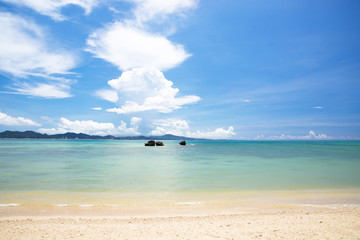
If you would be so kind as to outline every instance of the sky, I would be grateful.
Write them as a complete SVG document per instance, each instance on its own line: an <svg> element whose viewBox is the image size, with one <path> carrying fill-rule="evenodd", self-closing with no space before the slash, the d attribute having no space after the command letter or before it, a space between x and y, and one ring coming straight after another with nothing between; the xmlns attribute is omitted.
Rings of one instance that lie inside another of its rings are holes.
<svg viewBox="0 0 360 240"><path fill-rule="evenodd" d="M30 130L50 134L70 132L120 136L171 134L190 137L218 139L281 140L307 140L360 139L360 1L356 0L286 0L166 0L0 0L0 131L11 130Z"/></svg>

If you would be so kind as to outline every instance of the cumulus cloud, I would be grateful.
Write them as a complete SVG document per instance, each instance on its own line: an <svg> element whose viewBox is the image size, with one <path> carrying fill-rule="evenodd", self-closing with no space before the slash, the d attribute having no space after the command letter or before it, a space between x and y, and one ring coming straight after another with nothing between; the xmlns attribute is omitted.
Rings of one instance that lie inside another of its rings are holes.
<svg viewBox="0 0 360 240"><path fill-rule="evenodd" d="M66 17L61 14L61 8L68 5L76 5L84 9L86 14L89 14L96 5L98 4L98 0L3 0L6 2L14 4L20 6L24 6L30 8L39 13L48 16L57 21L61 21L66 19Z"/></svg>
<svg viewBox="0 0 360 240"><path fill-rule="evenodd" d="M173 83L165 78L161 71L170 69L180 64L190 56L181 44L174 43L158 33L150 32L148 28L144 27L143 23L169 15L179 13L196 5L196 0L174 0L170 1L148 0L127 0L136 4L134 9L133 7L134 18L125 20L121 22L117 21L107 26L92 33L87 40L87 46L85 50L92 53L96 57L104 60L113 64L123 71L122 75L117 79L110 80L108 83L112 89L100 89L94 94L103 99L117 104L116 107L107 109L108 112L114 112L119 114L139 112L153 110L164 113L168 113L180 108L184 105L194 103L200 100L200 97L192 95L184 96L178 96L179 89L172 87Z"/></svg>
<svg viewBox="0 0 360 240"><path fill-rule="evenodd" d="M66 129L56 128L41 128L37 130L40 133L53 135L51 134L62 134L68 132Z"/></svg>
<svg viewBox="0 0 360 240"><path fill-rule="evenodd" d="M82 133L96 135L139 135L138 128L142 120L141 118L135 117L131 118L130 126L128 129L125 122L121 121L119 126L117 127L112 123L104 123L98 122L91 120L81 120L83 121L78 120L72 121L66 118L62 117L59 122L57 128L42 128L37 131L44 133L51 134L71 132L78 133Z"/></svg>
<svg viewBox="0 0 360 240"><path fill-rule="evenodd" d="M118 131L123 135L139 135L138 128L142 120L141 118L136 117L132 117L131 119L130 126L128 129L127 126L125 122L121 121L121 123L119 127L118 125L117 131Z"/></svg>
<svg viewBox="0 0 360 240"><path fill-rule="evenodd" d="M186 135L188 137L200 138L217 139L228 139L237 134L235 133L233 125L231 126L227 129L223 128L224 127L218 128L214 129L216 130L204 131L199 131L199 130L195 132L187 132Z"/></svg>
<svg viewBox="0 0 360 240"><path fill-rule="evenodd" d="M153 125L157 126L148 134L153 135L158 135L171 134L175 135L182 136L185 134L185 130L189 130L189 126L186 120L184 120L173 118L170 118L166 119L161 119L153 121Z"/></svg>
<svg viewBox="0 0 360 240"><path fill-rule="evenodd" d="M230 138L236 134L232 125L227 129L222 127L214 130L204 131L190 131L190 128L186 120L184 120L173 118L169 118L167 119L161 119L153 121L153 125L156 127L148 134L153 135L158 135L171 134L175 135L182 136L197 138L220 139L226 139Z"/></svg>
<svg viewBox="0 0 360 240"><path fill-rule="evenodd" d="M165 78L162 72L153 68L136 68L129 71L123 72L121 76L117 79L110 80L108 83L112 88L117 91L119 97L119 103L122 104L120 108L115 108L107 109L108 112L115 112L119 114L124 113L129 113L154 110L164 113L168 113L184 105L194 103L200 100L200 97L192 95L177 97L179 89L172 87L173 83Z"/></svg>
<svg viewBox="0 0 360 240"><path fill-rule="evenodd" d="M100 107L93 107L92 109L97 111L101 111L103 109Z"/></svg>
<svg viewBox="0 0 360 240"><path fill-rule="evenodd" d="M78 120L72 121L63 117L60 119L59 128L61 129L65 129L69 131L69 132L82 133L102 132L106 132L111 131L115 129L113 124L111 123L103 123L97 122L90 120L80 121Z"/></svg>
<svg viewBox="0 0 360 240"><path fill-rule="evenodd" d="M156 34L153 34L123 23L116 22L103 29L98 30L88 37L86 51L93 53L98 58L103 59L115 65L121 70L125 71L133 68L142 67L154 67L163 70L173 68L181 63L190 56L184 49L183 45L173 43L164 37Z"/></svg>
<svg viewBox="0 0 360 240"><path fill-rule="evenodd" d="M0 112L0 125L15 126L40 126L42 125L32 120L21 117L12 117L4 113Z"/></svg>
<svg viewBox="0 0 360 240"><path fill-rule="evenodd" d="M286 134L282 134L278 136L273 136L265 137L264 135L260 135L255 138L258 140L324 140L333 139L322 133L318 134L311 130L307 135L299 136L290 135Z"/></svg>

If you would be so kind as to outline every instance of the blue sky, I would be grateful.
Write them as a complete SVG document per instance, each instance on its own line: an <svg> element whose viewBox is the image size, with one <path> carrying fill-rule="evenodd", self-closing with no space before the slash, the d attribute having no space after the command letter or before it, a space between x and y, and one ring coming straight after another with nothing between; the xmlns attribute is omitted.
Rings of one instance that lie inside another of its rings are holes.
<svg viewBox="0 0 360 240"><path fill-rule="evenodd" d="M131 135L160 135L168 133L182 136L224 139L360 139L360 4L359 0L331 1L280 1L243 0L239 1L155 0L44 0L40 1L4 0L0 2L0 130L32 130L44 133L82 132L90 134L126 136Z"/></svg>

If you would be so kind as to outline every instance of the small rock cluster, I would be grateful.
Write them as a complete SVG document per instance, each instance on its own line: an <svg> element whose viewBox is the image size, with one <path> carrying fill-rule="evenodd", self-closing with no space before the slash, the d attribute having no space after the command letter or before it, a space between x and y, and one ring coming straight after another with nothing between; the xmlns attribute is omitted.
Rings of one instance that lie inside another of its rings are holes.
<svg viewBox="0 0 360 240"><path fill-rule="evenodd" d="M164 146L164 143L160 141L156 141L156 142L153 140L148 141L146 144L145 142L145 146Z"/></svg>
<svg viewBox="0 0 360 240"><path fill-rule="evenodd" d="M145 146L164 146L164 143L160 141L156 141L156 142L153 140L149 140L146 144L145 142ZM178 143L181 145L186 145L186 141L182 141Z"/></svg>

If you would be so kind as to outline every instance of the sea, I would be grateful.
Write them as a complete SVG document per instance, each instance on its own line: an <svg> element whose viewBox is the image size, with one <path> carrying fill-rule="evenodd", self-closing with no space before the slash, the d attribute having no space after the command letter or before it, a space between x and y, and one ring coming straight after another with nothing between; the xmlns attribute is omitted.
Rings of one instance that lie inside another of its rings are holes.
<svg viewBox="0 0 360 240"><path fill-rule="evenodd" d="M188 141L186 146L179 145L179 141L163 141L166 146L144 147L146 141L104 140L66 140L0 139L0 206L13 206L31 204L69 204L73 202L93 204L98 199L124 199L161 197L201 192L213 193L245 191L263 191L360 188L360 141L216 141L194 140Z"/></svg>

